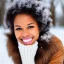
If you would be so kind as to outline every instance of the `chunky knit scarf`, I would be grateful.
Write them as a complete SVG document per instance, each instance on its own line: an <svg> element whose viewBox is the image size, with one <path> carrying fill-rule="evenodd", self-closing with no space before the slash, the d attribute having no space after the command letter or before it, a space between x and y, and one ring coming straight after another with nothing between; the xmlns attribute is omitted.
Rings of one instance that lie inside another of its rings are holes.
<svg viewBox="0 0 64 64"><path fill-rule="evenodd" d="M36 52L38 48L38 42L37 41L32 45L24 45L18 41L18 46L20 54L22 60L22 64L35 64L34 59L34 58L36 54Z"/></svg>

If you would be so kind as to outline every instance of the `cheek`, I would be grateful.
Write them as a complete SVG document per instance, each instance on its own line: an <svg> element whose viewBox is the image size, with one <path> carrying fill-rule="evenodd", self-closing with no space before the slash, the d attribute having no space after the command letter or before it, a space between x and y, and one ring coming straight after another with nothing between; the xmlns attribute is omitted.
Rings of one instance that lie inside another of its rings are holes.
<svg viewBox="0 0 64 64"><path fill-rule="evenodd" d="M31 34L37 38L39 37L39 30L37 29L35 29L31 31Z"/></svg>
<svg viewBox="0 0 64 64"><path fill-rule="evenodd" d="M20 33L15 31L15 36L17 40L20 38Z"/></svg>
<svg viewBox="0 0 64 64"><path fill-rule="evenodd" d="M39 32L35 32L35 36L37 40L39 36Z"/></svg>
<svg viewBox="0 0 64 64"><path fill-rule="evenodd" d="M34 33L35 33L35 36L37 40L39 36L39 29L37 28Z"/></svg>

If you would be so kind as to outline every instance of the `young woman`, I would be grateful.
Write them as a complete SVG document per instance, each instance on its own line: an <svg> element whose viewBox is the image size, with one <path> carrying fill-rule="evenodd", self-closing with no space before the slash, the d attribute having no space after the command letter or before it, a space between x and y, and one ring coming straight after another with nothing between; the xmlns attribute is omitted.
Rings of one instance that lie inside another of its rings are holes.
<svg viewBox="0 0 64 64"><path fill-rule="evenodd" d="M45 7L44 6L40 6L40 3L38 2L28 1L22 2L18 1L14 4L7 10L5 22L7 27L8 27L9 30L10 28L10 33L6 34L8 38L7 45L8 52L9 56L11 56L14 63L15 64L63 64L63 46L60 40L54 35L49 32L49 30L51 23L50 14L49 10Z"/></svg>

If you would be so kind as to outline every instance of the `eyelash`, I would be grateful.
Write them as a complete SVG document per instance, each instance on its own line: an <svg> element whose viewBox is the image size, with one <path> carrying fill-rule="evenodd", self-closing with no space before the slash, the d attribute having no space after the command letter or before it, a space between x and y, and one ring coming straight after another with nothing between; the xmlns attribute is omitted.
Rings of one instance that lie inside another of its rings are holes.
<svg viewBox="0 0 64 64"><path fill-rule="evenodd" d="M29 30L31 28L34 28L34 26L28 26Z"/></svg>
<svg viewBox="0 0 64 64"><path fill-rule="evenodd" d="M16 28L16 30L23 30L20 28Z"/></svg>
<svg viewBox="0 0 64 64"><path fill-rule="evenodd" d="M34 26L28 26L28 29L34 28ZM16 28L16 30L22 30L22 28Z"/></svg>

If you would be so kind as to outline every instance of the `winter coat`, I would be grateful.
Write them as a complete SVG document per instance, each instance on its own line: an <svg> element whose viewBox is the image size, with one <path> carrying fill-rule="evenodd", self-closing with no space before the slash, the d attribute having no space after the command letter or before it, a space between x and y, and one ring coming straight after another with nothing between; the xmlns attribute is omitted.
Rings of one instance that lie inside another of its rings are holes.
<svg viewBox="0 0 64 64"><path fill-rule="evenodd" d="M38 47L35 57L35 64L63 64L64 53L63 48L62 42L54 35L50 38L50 40L47 45L44 41L41 43L39 41L38 45ZM20 56L20 54L18 49L18 45L19 44L15 43L14 38L9 36L11 38L8 38L7 46L9 57L12 57L12 59L14 63L15 64L22 64L22 61L20 60L22 60ZM12 40L13 38L13 42Z"/></svg>

